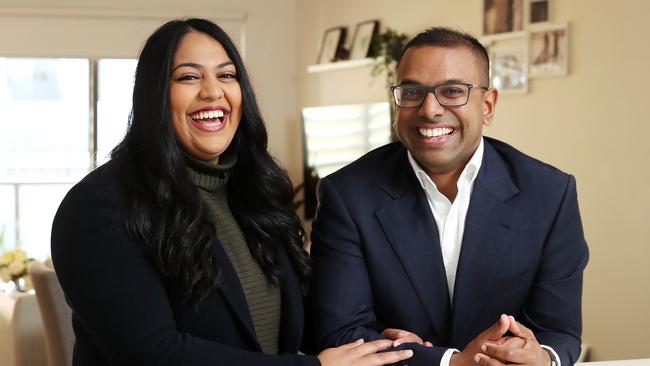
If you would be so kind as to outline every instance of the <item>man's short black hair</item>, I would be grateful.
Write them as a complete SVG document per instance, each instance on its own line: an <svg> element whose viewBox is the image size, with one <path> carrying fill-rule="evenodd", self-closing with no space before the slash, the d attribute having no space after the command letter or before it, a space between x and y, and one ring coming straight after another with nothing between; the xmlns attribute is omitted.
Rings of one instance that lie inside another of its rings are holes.
<svg viewBox="0 0 650 366"><path fill-rule="evenodd" d="M420 33L410 40L404 48L398 61L398 66L404 54L408 48L426 46L435 46L447 48L464 47L468 48L476 57L482 69L481 72L483 76L481 81L484 85L489 86L489 57L486 49L476 38L469 34L455 29L444 27L432 27Z"/></svg>

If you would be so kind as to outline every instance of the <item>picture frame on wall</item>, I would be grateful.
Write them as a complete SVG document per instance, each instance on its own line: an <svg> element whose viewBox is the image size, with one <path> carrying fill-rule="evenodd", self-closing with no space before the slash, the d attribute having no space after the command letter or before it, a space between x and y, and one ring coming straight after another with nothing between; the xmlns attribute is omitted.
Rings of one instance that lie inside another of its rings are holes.
<svg viewBox="0 0 650 366"><path fill-rule="evenodd" d="M529 0L528 7L528 24L544 23L550 21L550 5L551 0Z"/></svg>
<svg viewBox="0 0 650 366"><path fill-rule="evenodd" d="M520 94L527 93L528 87L528 44L525 32L517 32L507 37L503 35L499 37L485 38L481 40L486 47L490 57L490 81L491 87L496 88L502 94Z"/></svg>
<svg viewBox="0 0 650 366"><path fill-rule="evenodd" d="M350 51L350 59L362 59L371 56L370 54L373 37L376 37L379 31L379 20L368 20L357 24L354 35Z"/></svg>
<svg viewBox="0 0 650 366"><path fill-rule="evenodd" d="M488 35L513 32L518 32L524 30L524 0L483 0L483 34Z"/></svg>
<svg viewBox="0 0 650 366"><path fill-rule="evenodd" d="M347 33L347 27L334 27L326 30L323 36L317 62L319 64L329 63L337 61L343 49L343 47Z"/></svg>
<svg viewBox="0 0 650 366"><path fill-rule="evenodd" d="M564 76L568 74L569 51L569 29L568 24L542 24L529 27L529 48L530 52L529 57L529 70L531 78L557 76Z"/></svg>

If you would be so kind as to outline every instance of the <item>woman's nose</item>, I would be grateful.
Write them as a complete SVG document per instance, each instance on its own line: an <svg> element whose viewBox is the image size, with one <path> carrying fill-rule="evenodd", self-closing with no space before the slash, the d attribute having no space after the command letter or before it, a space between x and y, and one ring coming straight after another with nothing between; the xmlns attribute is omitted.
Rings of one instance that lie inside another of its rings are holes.
<svg viewBox="0 0 650 366"><path fill-rule="evenodd" d="M201 99L214 100L221 99L224 95L223 89L220 84L216 81L207 80L203 83L200 95Z"/></svg>

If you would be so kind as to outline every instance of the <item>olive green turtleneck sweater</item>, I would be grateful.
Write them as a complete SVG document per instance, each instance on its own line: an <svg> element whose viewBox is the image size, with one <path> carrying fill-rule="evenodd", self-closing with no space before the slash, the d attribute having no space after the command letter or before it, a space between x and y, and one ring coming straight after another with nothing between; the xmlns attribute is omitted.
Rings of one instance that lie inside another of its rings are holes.
<svg viewBox="0 0 650 366"><path fill-rule="evenodd" d="M206 213L206 217L215 225L217 238L227 254L238 276L247 301L257 337L264 353L273 354L278 354L278 341L281 313L281 295L279 287L270 284L259 265L253 257L248 247L243 234L228 205L226 186L231 169L236 163L236 157L222 157L219 165L213 166L185 154L190 178L197 188Z"/></svg>

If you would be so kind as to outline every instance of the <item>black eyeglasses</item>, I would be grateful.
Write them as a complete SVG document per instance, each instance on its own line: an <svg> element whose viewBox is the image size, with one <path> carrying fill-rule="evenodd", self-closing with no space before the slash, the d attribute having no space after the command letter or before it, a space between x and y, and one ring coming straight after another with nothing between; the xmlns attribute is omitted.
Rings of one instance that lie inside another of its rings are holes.
<svg viewBox="0 0 650 366"><path fill-rule="evenodd" d="M433 93L439 104L446 107L460 107L468 103L471 88L478 88L488 90L489 88L478 84L460 83L448 83L435 86L411 85L400 85L391 87L390 90L394 98L396 105L402 108L416 108L421 106L428 93Z"/></svg>

